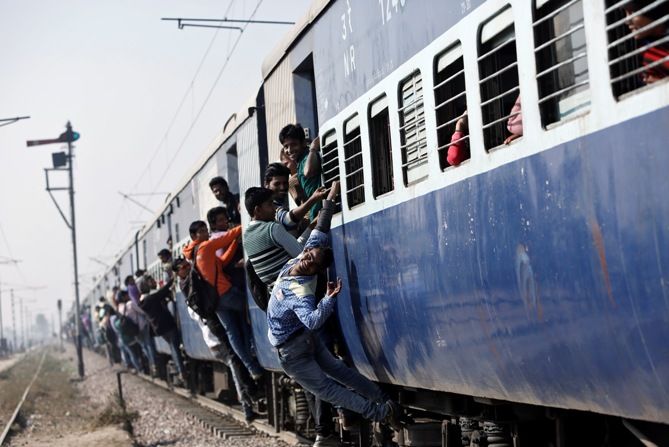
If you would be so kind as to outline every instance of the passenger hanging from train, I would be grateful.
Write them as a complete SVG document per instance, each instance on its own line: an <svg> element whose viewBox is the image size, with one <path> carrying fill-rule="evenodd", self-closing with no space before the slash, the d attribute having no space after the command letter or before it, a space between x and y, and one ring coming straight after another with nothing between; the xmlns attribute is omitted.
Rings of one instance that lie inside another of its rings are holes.
<svg viewBox="0 0 669 447"><path fill-rule="evenodd" d="M175 320L167 307L167 302L172 299L171 287L173 283L173 279L171 279L164 285L152 294L150 290L157 289L156 279L146 274L137 280L137 286L141 293L139 306L143 311L156 336L160 336L166 341L170 348L172 359L176 367L178 376L176 382L177 386L182 386L186 383L185 376L185 371L180 349L180 337Z"/></svg>
<svg viewBox="0 0 669 447"><path fill-rule="evenodd" d="M333 356L314 332L320 328L334 311L336 297L342 286L341 279L328 283L325 297L318 303L315 294L317 275L327 269L333 261L333 254L328 244L331 217L335 208L334 196L329 195L319 215L316 227L312 232L302 252L284 265L273 288L267 312L269 342L277 349L281 366L285 372L307 390L323 400L358 413L371 420L388 423L398 429L405 418L402 408L388 397L378 386Z"/></svg>
<svg viewBox="0 0 669 447"><path fill-rule="evenodd" d="M216 250L216 255L219 259L224 273L229 277L231 284L235 286L241 291L245 290L244 259L243 249L240 243L235 243L230 246L228 250L220 249ZM225 207L214 207L207 212L207 220L210 230L210 239L216 239L225 236L230 228L230 225L227 211Z"/></svg>
<svg viewBox="0 0 669 447"><path fill-rule="evenodd" d="M307 144L304 130L299 123L286 125L280 132L279 140L286 154L296 163L298 180L306 198L311 197L321 185L321 175L320 142L319 136L315 138L310 146ZM319 202L309 210L309 219L312 220L316 217L321 207L321 203Z"/></svg>
<svg viewBox="0 0 669 447"><path fill-rule="evenodd" d="M281 163L272 163L265 169L264 178L264 187L274 192L273 202L276 209L275 222L281 225L295 237L303 231L302 241L305 242L311 230L310 222L304 218L314 204L325 199L328 193L326 188L320 187L307 199L302 202L299 206L289 211L288 200L288 194L290 190L290 169ZM332 422L333 408L328 402L322 402L311 393L306 391L307 399L310 411L314 420L314 428L317 436L316 447L324 447L337 444L328 443L332 430ZM330 347L331 337L324 337L323 341L325 346ZM269 298L267 293L262 309L266 311L266 304ZM249 265L248 269L253 269L253 265ZM335 197L337 190L335 185Z"/></svg>
<svg viewBox="0 0 669 447"><path fill-rule="evenodd" d="M297 175L297 164L282 147L280 154L280 161L285 167L289 169L289 182L288 191L296 205L301 205L307 198L301 185Z"/></svg>
<svg viewBox="0 0 669 447"><path fill-rule="evenodd" d="M234 252L241 236L241 227L236 227L228 231L225 236L215 239L211 239L206 223L202 221L195 221L190 226L189 231L192 242L183 248L184 257L194 263L197 269L206 282L215 288L219 301L216 305L215 314L225 329L231 346L244 364L254 380L258 380L262 377L263 369L251 353L249 328L243 313L245 301L244 296L238 288L232 284L222 270L221 260L216 256L216 250L222 249Z"/></svg>
<svg viewBox="0 0 669 447"><path fill-rule="evenodd" d="M302 222L313 206L320 203L327 196L327 189L321 186L316 189L310 196L294 209L289 210L288 198L288 194L290 190L290 170L281 163L276 162L271 164L265 169L264 176L264 187L271 190L274 193L273 200L276 210L275 218L276 222L282 224L285 229L289 231L296 229L305 229L309 222L302 226Z"/></svg>
<svg viewBox="0 0 669 447"><path fill-rule="evenodd" d="M118 290L116 298L117 307L116 312L110 315L109 321L116 334L119 349L121 353L126 368L133 368L135 372L141 372L141 364L137 352L138 343L137 334L130 324L126 314L122 313L125 301L130 301L126 291Z"/></svg>
<svg viewBox="0 0 669 447"><path fill-rule="evenodd" d="M209 186L216 199L220 201L225 207L228 213L228 218L231 224L236 225L241 224L241 217L239 209L239 195L231 193L227 182L223 177L218 176L211 179L209 183Z"/></svg>
<svg viewBox="0 0 669 447"><path fill-rule="evenodd" d="M137 324L139 331L138 340L143 353L149 363L150 372L152 376L156 374L156 353L153 339L151 335L151 330L150 326L146 320L146 316L139 306L140 293L135 281L135 279L132 275L128 275L124 281L130 301L124 305L130 309L130 318Z"/></svg>
<svg viewBox="0 0 669 447"><path fill-rule="evenodd" d="M637 42L638 48L647 48L641 53L642 65L647 68L641 74L642 79L645 84L651 84L669 76L669 44L666 40L669 29L667 23L669 12L669 1L657 5L648 10L642 11L657 0L634 0L622 6L627 18L626 23L632 33L636 32L634 38ZM655 26L651 25L656 22Z"/></svg>
<svg viewBox="0 0 669 447"><path fill-rule="evenodd" d="M162 248L157 254L161 264L162 275L159 282L159 286L161 286L171 279L173 275L172 266L172 254L170 250L166 248Z"/></svg>
<svg viewBox="0 0 669 447"><path fill-rule="evenodd" d="M98 311L97 318L100 329L99 332L106 349L107 357L111 367L117 361L119 352L118 349L118 340L115 332L111 326L110 317L115 312L112 306L106 301L104 297L100 297L97 305Z"/></svg>
<svg viewBox="0 0 669 447"><path fill-rule="evenodd" d="M222 361L230 370L239 401L244 412L246 422L249 423L255 419L257 415L253 412L252 391L254 386L244 373L242 363L231 347L225 330L218 319L214 318L205 321L192 309L188 306L188 314L199 326L206 344L215 357ZM173 265L173 270L178 279L178 289L187 297L189 292L191 264L185 258L177 258Z"/></svg>

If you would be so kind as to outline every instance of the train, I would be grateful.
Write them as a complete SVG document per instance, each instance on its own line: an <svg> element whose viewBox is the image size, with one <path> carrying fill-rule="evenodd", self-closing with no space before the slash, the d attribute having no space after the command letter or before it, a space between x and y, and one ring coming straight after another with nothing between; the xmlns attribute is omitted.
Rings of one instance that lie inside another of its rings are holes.
<svg viewBox="0 0 669 447"><path fill-rule="evenodd" d="M221 175L236 194L262 184L262 171L280 156L279 131L287 123L301 123L309 137L321 136L322 183L341 182L341 199L331 230L335 261L329 275L343 278L335 316L342 356L352 367L379 384L413 412L415 423L394 434L398 446L495 445L499 446L660 445L669 437L669 155L669 82L642 82L641 45L628 28L623 7L629 0L376 0L315 0L305 15L264 60L258 93L231 116L182 185L169 196L164 206L135 236L85 297L91 308L105 292L141 267L157 275L161 269L155 255L170 239L175 257L188 240L188 225L218 204L208 188L209 179ZM268 374L265 381L267 417L277 430L308 430L308 415L299 386L284 375L267 337L266 315L246 293L256 355ZM225 385L226 369L208 350L197 325L189 318L184 297L177 293L174 310L180 323L184 350L202 393ZM455 124L467 113L466 160L456 165L447 161ZM505 143L514 104L522 105L522 136ZM373 445L369 427L340 433L349 445ZM169 355L169 348L158 341L158 351ZM242 226L251 218L243 211Z"/></svg>

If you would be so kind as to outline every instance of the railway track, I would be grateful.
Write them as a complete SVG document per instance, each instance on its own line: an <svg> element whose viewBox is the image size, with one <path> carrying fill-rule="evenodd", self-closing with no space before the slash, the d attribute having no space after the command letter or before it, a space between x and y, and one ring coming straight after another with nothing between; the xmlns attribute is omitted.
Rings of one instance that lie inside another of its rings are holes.
<svg viewBox="0 0 669 447"><path fill-rule="evenodd" d="M243 412L236 408L205 396L191 394L187 389L173 387L163 380L141 374L135 376L146 382L182 398L181 408L188 418L196 420L200 425L209 431L215 436L224 439L236 437L247 437L261 433L292 446L303 446L310 445L314 442L289 431L277 432L273 426L263 419L257 419L248 425L245 421Z"/></svg>
<svg viewBox="0 0 669 447"><path fill-rule="evenodd" d="M45 349L44 351L34 375L22 395L22 396L2 432L0 436L0 446L4 445L10 433L12 425L14 424L23 406L24 405L32 387L39 375L42 369L47 352Z"/></svg>

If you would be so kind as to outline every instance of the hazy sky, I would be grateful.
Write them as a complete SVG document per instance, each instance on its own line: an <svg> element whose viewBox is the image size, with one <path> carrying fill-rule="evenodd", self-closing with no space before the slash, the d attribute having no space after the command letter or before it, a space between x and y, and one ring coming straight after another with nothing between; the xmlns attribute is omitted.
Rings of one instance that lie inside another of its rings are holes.
<svg viewBox="0 0 669 447"><path fill-rule="evenodd" d="M9 287L20 289L23 285L44 286L43 290L16 290L33 316L42 311L49 319L55 312L57 298L63 298L67 309L74 298L70 233L45 190L44 168L51 167L51 153L62 150L59 145L26 148L25 140L58 137L69 119L82 138L76 143L75 178L79 264L82 299L104 267L89 258L94 257L108 264L130 240L132 233L152 215L119 196L118 191L140 193L173 190L200 157L229 117L256 93L261 81L260 64L290 27L252 24L244 33L218 83L214 84L240 32L190 28L178 30L176 24L159 20L163 17L207 17L248 18L259 3L255 0L216 1L136 0L0 0L0 119L30 114L31 119L0 128L0 257L14 257L23 261L17 266L0 265L4 333L12 326ZM296 21L304 15L311 0L262 0L255 18ZM135 197L156 211L165 196ZM70 213L66 192L55 193L65 212ZM193 126L195 119L214 85L211 97ZM174 157L183 140L183 147L166 173L168 161Z"/></svg>

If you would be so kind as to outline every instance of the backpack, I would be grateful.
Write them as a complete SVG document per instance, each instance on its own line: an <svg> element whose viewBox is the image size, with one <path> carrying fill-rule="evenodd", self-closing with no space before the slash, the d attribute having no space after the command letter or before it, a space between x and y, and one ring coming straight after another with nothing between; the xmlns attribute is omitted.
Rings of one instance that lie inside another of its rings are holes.
<svg viewBox="0 0 669 447"><path fill-rule="evenodd" d="M119 328L121 332L125 337L130 338L134 338L138 336L140 332L138 325L125 314L126 309L124 306L124 313L119 315Z"/></svg>
<svg viewBox="0 0 669 447"><path fill-rule="evenodd" d="M245 263L245 268L247 279L247 284L255 303L263 311L266 313L270 296L267 285L260 279L249 259Z"/></svg>
<svg viewBox="0 0 669 447"><path fill-rule="evenodd" d="M218 304L219 298L217 289L206 281L197 268L196 262L198 245L194 249L192 267L190 271L190 286L186 298L187 305L199 316L205 321L215 315ZM217 267L214 284L217 284L218 271Z"/></svg>

